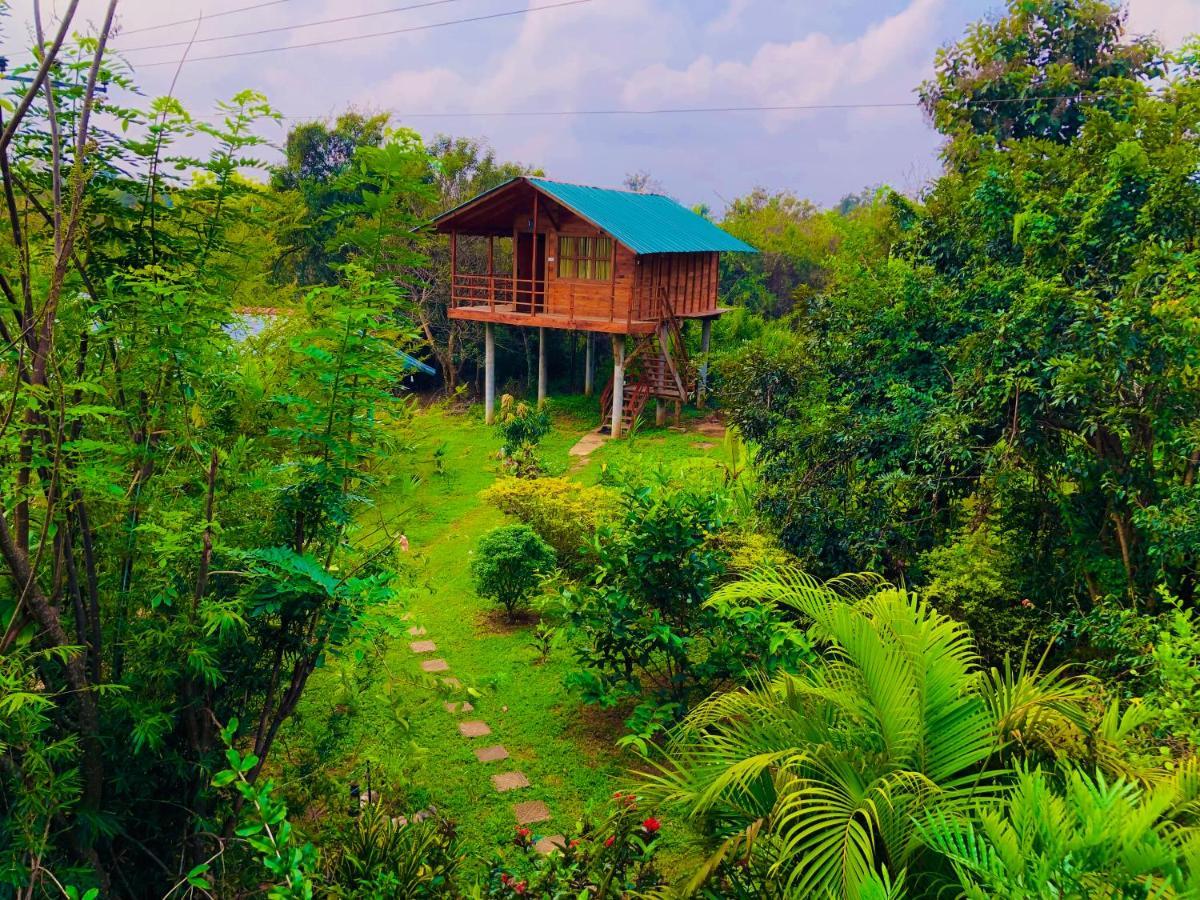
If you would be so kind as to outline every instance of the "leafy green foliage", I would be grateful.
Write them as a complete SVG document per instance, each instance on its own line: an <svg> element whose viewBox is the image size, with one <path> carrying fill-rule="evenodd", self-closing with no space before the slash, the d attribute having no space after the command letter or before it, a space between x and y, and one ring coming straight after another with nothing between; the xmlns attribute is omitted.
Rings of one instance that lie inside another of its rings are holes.
<svg viewBox="0 0 1200 900"><path fill-rule="evenodd" d="M1200 747L1200 633L1194 609L1184 609L1177 600L1172 599L1172 609L1164 615L1165 621L1149 636L1152 658L1148 667L1147 701L1155 708L1155 726L1165 738L1182 745L1194 755Z"/></svg>
<svg viewBox="0 0 1200 900"><path fill-rule="evenodd" d="M505 467L517 477L534 477L541 473L541 466L536 455L537 445L552 427L548 409L544 406L537 408L515 398L509 394L504 394L501 399L497 425L503 440L501 454Z"/></svg>
<svg viewBox="0 0 1200 900"><path fill-rule="evenodd" d="M1173 776L1150 786L1069 769L1060 775L1037 768L1021 770L998 804L979 808L974 814L955 819L943 811L930 816L919 828L924 842L950 860L966 898L1083 898L1099 896L1185 897L1195 893L1194 848L1197 835L1194 808L1200 784L1194 760Z"/></svg>
<svg viewBox="0 0 1200 900"><path fill-rule="evenodd" d="M287 818L287 806L274 796L275 788L270 778L252 782L248 774L257 770L260 761L252 754L242 754L231 744L238 729L238 722L234 718L222 729L221 737L226 746L225 758L228 767L214 774L212 781L213 787L222 788L232 785L238 794L241 811L234 834L239 842L243 842L257 854L259 862L271 881L265 895L271 900L310 900L313 896L313 880L311 876L316 864L316 852L310 843L299 844L292 825ZM186 877L187 886L208 892L213 886L207 878L213 859L191 868Z"/></svg>
<svg viewBox="0 0 1200 900"><path fill-rule="evenodd" d="M1150 36L1125 42L1126 10L1107 0L1008 0L1007 14L972 25L965 39L938 51L935 77L920 87L921 102L938 130L965 144L978 134L1000 144L1012 139L1036 138L1065 143L1075 138L1083 128L1090 108L1121 109L1125 99L1112 80L1147 80L1163 74L1163 51Z"/></svg>
<svg viewBox="0 0 1200 900"><path fill-rule="evenodd" d="M823 655L800 673L783 673L748 690L719 693L693 710L667 747L668 758L648 781L647 796L707 822L721 842L691 883L697 889L729 860L753 859L767 877L767 889L776 895L856 897L886 876L904 876L915 891L934 870L923 870L917 823L935 810L946 816L966 815L992 795L1003 773L998 756L1013 730L1038 731L1042 715L1075 716L1081 691L1054 675L999 675L991 682L981 679L969 631L911 595L864 576L822 583L794 570L765 570L722 588L716 598L767 600L794 608L806 621Z"/></svg>
<svg viewBox="0 0 1200 900"><path fill-rule="evenodd" d="M617 504L612 491L598 487L588 487L566 478L556 477L544 477L535 479L505 478L497 480L480 495L483 500L528 525L555 550L560 562L580 562L590 550L597 527L613 517Z"/></svg>
<svg viewBox="0 0 1200 900"><path fill-rule="evenodd" d="M507 898L524 896L552 898L593 898L605 900L638 895L667 886L654 862L660 848L661 824L658 819L639 808L638 797L617 791L613 800L613 810L602 822L584 822L578 832L565 839L558 851L543 855L536 850L534 836L530 828L518 827L513 842L520 854L517 859L497 859L479 895L486 898Z"/></svg>
<svg viewBox="0 0 1200 900"><path fill-rule="evenodd" d="M493 529L480 540L470 565L476 591L480 596L492 599L502 606L511 620L519 607L525 603L538 586L542 577L552 570L556 561L554 551L530 527L523 525L511 525Z"/></svg>
<svg viewBox="0 0 1200 900"><path fill-rule="evenodd" d="M751 346L723 367L724 399L763 467L760 506L804 565L823 575L865 567L920 583L923 563L948 563L923 554L971 532L978 511L1005 543L1005 593L1055 618L1105 602L1153 609L1160 585L1190 601L1196 574L1194 449L1195 347L1198 189L1197 96L1195 83L1181 78L1153 96L1136 80L1114 85L1130 97L1119 113L1088 105L1077 137L1068 143L1027 138L980 150L969 163L941 178L920 204L894 195L887 199L893 237L887 258L840 256L828 289L783 352Z"/></svg>
<svg viewBox="0 0 1200 900"><path fill-rule="evenodd" d="M628 486L623 495L624 517L614 525L601 526L596 537L595 566L582 582L562 587L562 603L575 639L575 654L582 669L570 679L588 701L611 707L626 697L647 698L629 722L635 746L645 748L646 740L679 718L693 700L729 679L743 680L759 667L772 668L804 658L808 645L799 632L769 608L705 603L727 569L725 552L711 537L727 526L727 502L721 493L669 483L652 486Z"/></svg>
<svg viewBox="0 0 1200 900"><path fill-rule="evenodd" d="M100 57L101 42L86 38L62 60L79 82L34 104L3 156L5 202L14 213L0 242L2 364L12 374L0 436L0 557L17 602L0 604L0 656L3 660L0 793L31 798L11 806L0 851L0 877L37 893L57 877L106 894L118 875L150 892L168 890L176 875L157 860L179 860L185 872L211 858L247 803L258 808L278 844L279 883L304 892L292 866L297 859L262 773L281 725L293 712L311 674L397 611L390 544L364 543L359 516L383 481L382 459L405 427L408 406L399 394L400 350L411 340L399 290L375 269L413 253L402 198L421 193L428 160L419 144L399 139L353 169L375 199L382 190L397 209L336 208L340 258L349 261L301 304L291 286L274 284L268 268L300 207L295 197L250 180L262 168L257 123L277 115L257 92L243 92L218 107L215 121L193 120L175 99L154 100L147 111L124 108L87 87L93 62L97 78L130 87L122 72ZM209 783L224 763L217 722L239 719L255 725L229 739L239 748L238 801L227 807ZM247 337L245 305L279 314L259 337ZM101 111L123 123L117 131L94 127Z"/></svg>
<svg viewBox="0 0 1200 900"><path fill-rule="evenodd" d="M381 897L431 898L452 896L457 884L457 871L461 858L454 824L435 816L410 823L391 819L376 802L366 806L334 844L326 865L330 896L363 899Z"/></svg>

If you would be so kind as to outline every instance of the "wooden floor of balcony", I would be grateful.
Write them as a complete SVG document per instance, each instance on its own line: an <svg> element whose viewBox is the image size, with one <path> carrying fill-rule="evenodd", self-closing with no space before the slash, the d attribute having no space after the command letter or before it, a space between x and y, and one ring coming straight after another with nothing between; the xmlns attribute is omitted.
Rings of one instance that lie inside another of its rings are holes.
<svg viewBox="0 0 1200 900"><path fill-rule="evenodd" d="M449 317L453 319L487 322L528 327L544 327L564 330L587 331L620 334L653 334L658 323L652 320L628 320L624 318L611 319L606 317L598 318L567 315L545 311L539 312L529 312L519 309L517 304L510 303L493 305L485 304L457 305L448 310Z"/></svg>

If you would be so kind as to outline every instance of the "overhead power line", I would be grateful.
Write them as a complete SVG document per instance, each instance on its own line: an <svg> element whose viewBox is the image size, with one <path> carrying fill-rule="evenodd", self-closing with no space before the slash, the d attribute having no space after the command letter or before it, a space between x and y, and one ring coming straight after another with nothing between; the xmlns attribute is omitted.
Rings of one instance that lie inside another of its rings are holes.
<svg viewBox="0 0 1200 900"><path fill-rule="evenodd" d="M919 101L880 101L876 102L773 105L741 105L698 107L679 107L640 109L526 110L494 111L459 111L415 112L387 111L397 119L466 118L544 118L582 116L606 117L759 112L792 112L865 109L916 108L920 106ZM961 102L970 105L1047 102L1056 102L1087 99L1080 95L1067 96L1004 98ZM280 118L288 120L315 120L325 118L321 115L285 115Z"/></svg>
<svg viewBox="0 0 1200 900"><path fill-rule="evenodd" d="M321 40L292 45L245 50L197 57L186 57L185 62L208 61L278 52L344 43L371 38L383 37L428 30L450 26L526 15L532 13L580 5L593 2L593 0L563 0L561 2L441 22L344 37ZM145 68L163 66L179 66L180 60L163 60L154 62L138 64L137 68Z"/></svg>
<svg viewBox="0 0 1200 900"><path fill-rule="evenodd" d="M302 23L267 28L251 31L199 38L192 40L182 40L142 46L117 48L120 52L125 53L157 49L162 49L249 37L340 23L407 11L439 6L464 1L462 0L426 0L426 2L394 7L382 10Z"/></svg>
<svg viewBox="0 0 1200 900"><path fill-rule="evenodd" d="M263 2L208 14L132 29L124 29L120 32L122 36L126 35L158 30L185 24L189 24L223 17L239 13L282 4L292 0L267 0Z"/></svg>

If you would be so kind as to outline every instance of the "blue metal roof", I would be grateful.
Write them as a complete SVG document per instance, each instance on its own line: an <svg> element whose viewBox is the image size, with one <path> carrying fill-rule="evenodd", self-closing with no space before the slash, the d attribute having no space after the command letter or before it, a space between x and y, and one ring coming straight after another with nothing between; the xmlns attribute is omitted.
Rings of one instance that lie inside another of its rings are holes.
<svg viewBox="0 0 1200 900"><path fill-rule="evenodd" d="M519 176L480 195L438 217L435 222L447 218L466 207L519 181L527 182L610 235L637 254L692 252L757 252L754 248L724 231L708 220L666 196L570 184L531 176Z"/></svg>
<svg viewBox="0 0 1200 900"><path fill-rule="evenodd" d="M409 372L420 372L429 375L436 375L436 370L425 363L409 354L402 351L397 351Z"/></svg>

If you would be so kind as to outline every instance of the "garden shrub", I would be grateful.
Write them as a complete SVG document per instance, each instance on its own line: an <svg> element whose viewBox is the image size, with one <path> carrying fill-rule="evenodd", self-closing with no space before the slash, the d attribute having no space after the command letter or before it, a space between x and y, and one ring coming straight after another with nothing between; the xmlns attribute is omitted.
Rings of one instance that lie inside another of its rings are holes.
<svg viewBox="0 0 1200 900"><path fill-rule="evenodd" d="M510 394L504 394L501 399L497 424L503 439L501 454L507 469L518 477L535 477L541 473L542 467L536 455L536 448L541 439L550 431L551 422L547 405L539 408L517 400Z"/></svg>
<svg viewBox="0 0 1200 900"><path fill-rule="evenodd" d="M455 824L438 816L405 824L393 819L377 804L368 804L332 844L326 865L327 886L331 897L362 899L385 897L428 898L457 895L457 871L462 860Z"/></svg>
<svg viewBox="0 0 1200 900"><path fill-rule="evenodd" d="M1167 598L1174 610L1163 617L1153 644L1149 691L1146 699L1157 711L1155 723L1158 730L1185 751L1193 753L1200 749L1200 629L1193 609L1183 607L1175 598Z"/></svg>
<svg viewBox="0 0 1200 900"><path fill-rule="evenodd" d="M647 896L646 891L667 887L654 862L660 846L661 824L658 819L640 809L637 797L617 791L614 797L614 810L604 821L597 824L584 823L559 851L544 856L536 851L536 837L530 828L518 826L513 842L521 854L517 859L497 859L479 896L486 898L530 897L549 898L567 898Z"/></svg>
<svg viewBox="0 0 1200 900"><path fill-rule="evenodd" d="M548 544L553 548L562 562L578 560L585 555L594 538L597 527L615 515L616 501L613 492L602 488L585 486L566 478L553 477L534 479L506 478L498 480L480 494L482 499L531 527Z"/></svg>
<svg viewBox="0 0 1200 900"><path fill-rule="evenodd" d="M720 492L666 484L628 487L623 496L624 515L620 523L597 530L595 568L581 584L561 587L561 598L576 640L575 653L581 668L568 678L588 701L611 707L631 696L643 701L626 723L634 733L626 740L644 749L646 739L663 731L686 712L690 704L722 684L751 678L753 672L796 663L808 650L801 632L768 606L712 605L706 601L728 570L729 556L713 537L726 527L727 502Z"/></svg>
<svg viewBox="0 0 1200 900"><path fill-rule="evenodd" d="M509 619L513 618L515 612L529 597L538 586L541 575L554 568L556 561L555 552L528 526L519 524L495 528L480 540L471 568L476 591L480 596L494 600L504 608Z"/></svg>
<svg viewBox="0 0 1200 900"><path fill-rule="evenodd" d="M950 538L947 543L923 554L921 561L927 581L921 592L923 597L941 612L969 625L979 649L986 660L993 663L1001 662L1005 655L1021 656L1028 644L1032 653L1039 654L1050 640L1044 616L1032 600L1021 596L1013 555L1008 551L1006 537L988 520L972 527L968 526Z"/></svg>
<svg viewBox="0 0 1200 900"><path fill-rule="evenodd" d="M733 573L747 572L764 566L777 567L796 564L796 558L786 550L771 536L746 530L731 530L717 533L710 537L709 545L726 555L728 569Z"/></svg>

